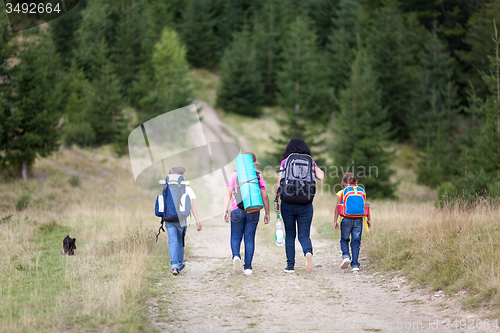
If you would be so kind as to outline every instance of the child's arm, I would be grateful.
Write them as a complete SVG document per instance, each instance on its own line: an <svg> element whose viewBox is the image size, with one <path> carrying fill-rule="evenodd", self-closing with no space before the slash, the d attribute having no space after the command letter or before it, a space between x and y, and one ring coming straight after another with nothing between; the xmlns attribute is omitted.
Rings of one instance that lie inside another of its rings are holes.
<svg viewBox="0 0 500 333"><path fill-rule="evenodd" d="M227 186L227 188L224 200L224 210L223 220L227 223L229 223L229 215L228 211L230 200L231 202L233 188L229 186Z"/></svg>
<svg viewBox="0 0 500 333"><path fill-rule="evenodd" d="M281 174L282 174L281 171L278 175L277 186L276 185L275 199L275 203L274 201L275 207L275 211L278 215L279 213L279 209L278 194L278 190L280 186Z"/></svg>
<svg viewBox="0 0 500 333"><path fill-rule="evenodd" d="M201 231L202 230L202 226L199 220L199 218L195 204L193 199L191 199L191 209L195 218L197 226L197 231Z"/></svg>
<svg viewBox="0 0 500 333"><path fill-rule="evenodd" d="M340 204L341 200L341 199L338 195L337 197L337 205L335 206L334 221L334 230L337 231L338 231L339 228L338 221L339 214L338 209L338 204Z"/></svg>
<svg viewBox="0 0 500 333"><path fill-rule="evenodd" d="M324 173L320 168L316 166L315 169L315 175L316 179L321 180L325 179L324 178Z"/></svg>
<svg viewBox="0 0 500 333"><path fill-rule="evenodd" d="M261 194L263 201L263 203L265 210L264 224L268 224L270 220L269 212L270 212L269 202L269 198L267 193L266 190L261 189Z"/></svg>
<svg viewBox="0 0 500 333"><path fill-rule="evenodd" d="M367 216L367 221L366 221L369 229L370 227L371 229L371 223L370 212Z"/></svg>

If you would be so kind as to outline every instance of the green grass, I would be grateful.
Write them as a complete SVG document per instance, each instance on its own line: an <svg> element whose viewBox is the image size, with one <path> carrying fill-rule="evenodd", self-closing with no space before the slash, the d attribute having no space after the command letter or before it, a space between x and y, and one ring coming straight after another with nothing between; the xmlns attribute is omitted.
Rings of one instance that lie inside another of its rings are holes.
<svg viewBox="0 0 500 333"><path fill-rule="evenodd" d="M271 140L271 137L277 137L279 133L279 127L275 120L276 115L282 112L280 108L276 107L264 107L262 116L258 118L241 115L225 112L218 110L222 121L234 128L239 135L245 138L251 149L256 155L258 159L262 162L261 167L264 167L268 164L273 165L268 163L266 159L268 154L274 150L274 146Z"/></svg>
<svg viewBox="0 0 500 333"><path fill-rule="evenodd" d="M150 254L148 260L147 281L136 296L126 290L123 303L118 314L109 317L104 305L91 315L82 309L85 305L85 298L94 296L85 293L80 286L89 282L85 275L76 275L71 272L84 261L89 259L81 255L69 256L62 255L62 241L67 234L71 235L76 231L71 228L59 225L56 221L40 224L30 219L18 220L11 220L12 227L31 230L29 241L32 253L28 258L13 256L8 259L15 269L3 271L0 283L0 323L0 331L47 332L59 331L62 327L66 331L91 332L106 327L112 332L126 331L137 332L151 332L152 328L145 317L144 303L147 298L163 294L166 286L160 289L154 286L165 272L164 263L165 244L157 245L152 237L130 236L104 245L97 251L87 275L92 275L92 283L99 284L113 283L119 273L115 271L110 274L99 274L98 272L120 264L122 259L114 255L119 251L128 251L140 242L147 242ZM86 247L85 240L77 240L77 248Z"/></svg>
<svg viewBox="0 0 500 333"><path fill-rule="evenodd" d="M188 74L188 78L192 84L194 99L204 101L213 106L215 105L216 101L216 90L218 86L219 80L217 75L209 71L202 69L192 69Z"/></svg>
<svg viewBox="0 0 500 333"><path fill-rule="evenodd" d="M340 238L340 231L335 231L334 229L333 218L329 218L326 216L314 216L313 224L316 229L316 232L315 237L321 238L322 239L326 239L339 240Z"/></svg>
<svg viewBox="0 0 500 333"><path fill-rule="evenodd" d="M39 225L38 228L33 228L34 222L28 219L23 221L15 220L11 222L18 228L30 228L34 229L31 239L33 254L28 258L19 257L14 255L9 259L15 270L3 271L0 293L0 300L2 298L0 322L23 322L26 306L31 309L30 314L31 319L42 318L53 311L53 306L59 303L58 298L67 293L69 289L64 282L64 274L66 261L72 259L61 255L62 240L71 229L52 223ZM46 327L39 327L39 329L50 331L51 327L55 327L57 323L46 323ZM25 321L26 327L22 330L31 331L29 323Z"/></svg>

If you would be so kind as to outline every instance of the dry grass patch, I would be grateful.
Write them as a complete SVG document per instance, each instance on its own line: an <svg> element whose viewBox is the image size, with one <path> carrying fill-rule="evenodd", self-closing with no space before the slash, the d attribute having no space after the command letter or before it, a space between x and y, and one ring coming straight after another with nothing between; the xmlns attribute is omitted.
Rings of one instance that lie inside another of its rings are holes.
<svg viewBox="0 0 500 333"><path fill-rule="evenodd" d="M401 270L413 278L435 290L443 290L449 294L464 290L476 300L467 305L491 305L496 307L500 306L500 245L498 241L500 234L500 207L489 204L485 202L472 208L465 208L455 205L442 209L435 208L432 202L420 203L376 202L372 204L374 227L365 239L365 243L371 256L378 260L378 265L386 269Z"/></svg>
<svg viewBox="0 0 500 333"><path fill-rule="evenodd" d="M117 332L121 331L148 332L153 330L145 318L146 297L161 292L150 287L166 270L166 242L155 244L155 230L158 221L151 213L151 206L155 196L135 186L130 169L128 158L114 158L108 146L97 150L69 149L58 152L49 158L37 160L33 174L42 173L49 176L39 179L32 179L25 184L15 180L0 184L0 267L1 271L0 288L0 332L100 331ZM62 240L68 234L76 239L76 256L62 256ZM24 195L30 195L29 203L21 210L16 209L17 201ZM69 180L77 174L81 183L75 187Z"/></svg>

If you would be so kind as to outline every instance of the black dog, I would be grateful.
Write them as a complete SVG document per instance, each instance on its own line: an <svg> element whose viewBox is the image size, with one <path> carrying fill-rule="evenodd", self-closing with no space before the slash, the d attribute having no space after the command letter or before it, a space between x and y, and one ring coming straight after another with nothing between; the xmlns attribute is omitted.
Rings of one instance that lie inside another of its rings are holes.
<svg viewBox="0 0 500 333"><path fill-rule="evenodd" d="M76 244L75 246L76 238L70 238L68 234L64 239L63 242L64 254L70 255L74 255L74 250L76 250Z"/></svg>

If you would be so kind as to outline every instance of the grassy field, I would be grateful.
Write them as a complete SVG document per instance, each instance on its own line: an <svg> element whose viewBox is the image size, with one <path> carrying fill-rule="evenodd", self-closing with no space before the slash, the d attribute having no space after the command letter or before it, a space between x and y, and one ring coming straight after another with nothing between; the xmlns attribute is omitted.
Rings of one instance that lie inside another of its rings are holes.
<svg viewBox="0 0 500 333"><path fill-rule="evenodd" d="M143 191L135 185L131 176L128 158L116 159L108 147L97 150L73 149L56 152L51 158L38 159L34 169L34 178L25 183L14 180L5 180L0 183L0 254L0 332L52 332L60 330L82 332L106 329L110 332L127 331L152 331L145 317L146 298L159 292L153 288L155 280L167 270L166 242L155 243L154 229L157 221L149 212L154 195ZM62 240L68 234L76 239L77 248L75 256L62 256Z"/></svg>

